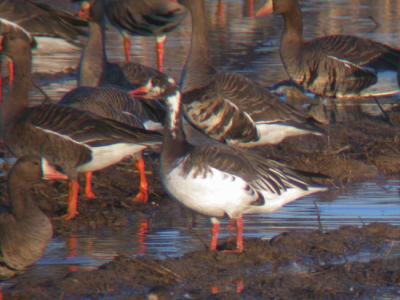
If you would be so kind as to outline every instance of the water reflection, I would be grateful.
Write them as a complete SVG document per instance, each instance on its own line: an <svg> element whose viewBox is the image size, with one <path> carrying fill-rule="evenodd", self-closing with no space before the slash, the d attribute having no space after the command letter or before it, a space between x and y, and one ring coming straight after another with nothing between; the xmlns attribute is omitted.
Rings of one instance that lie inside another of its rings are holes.
<svg viewBox="0 0 400 300"><path fill-rule="evenodd" d="M117 231L111 229L99 232L90 232L55 238L42 259L23 276L40 279L75 271L79 268L92 268L110 260L119 253L130 255L150 254L162 258L181 255L188 251L208 247L210 223L208 218L195 214L176 203L171 210L156 212L151 221L145 217L132 220L130 226ZM288 205L275 214L247 216L245 220L245 237L269 238L288 229L333 229L343 225L360 225L371 222L383 221L400 226L400 208L398 204L400 180L383 180L378 182L368 182L351 185L342 190L319 197L308 197ZM279 41L282 24L281 18L252 18L254 8L260 1L244 0L208 0L207 5L210 27L210 50L214 66L244 74L266 86L287 78L279 57ZM304 0L302 4L304 15L305 37L309 39L326 34L345 33L373 39L394 46L400 46L398 19L400 4L399 0L383 1L368 0L346 1ZM77 66L80 54L78 49L55 51L43 45L34 55L34 73L51 73L55 76L35 77L37 81L55 101L76 85L73 73L64 71ZM168 35L166 50L166 71L178 80L189 48L191 28L188 17L179 28ZM332 104L340 119L355 118L360 114L378 115L380 111L375 102L355 103L340 102ZM133 41L132 60L155 67L154 38L135 37ZM107 51L111 61L124 61L121 37L113 28L107 30ZM380 102L386 111L398 105L390 99ZM32 104L38 104L44 98L35 90L32 94ZM64 8L73 9L69 1L56 0L50 4L60 4ZM222 240L229 237L229 228L220 234ZM236 286L238 293L243 289L244 283L240 281ZM320 109L321 104L317 102L315 110ZM224 288L217 285L216 292Z"/></svg>

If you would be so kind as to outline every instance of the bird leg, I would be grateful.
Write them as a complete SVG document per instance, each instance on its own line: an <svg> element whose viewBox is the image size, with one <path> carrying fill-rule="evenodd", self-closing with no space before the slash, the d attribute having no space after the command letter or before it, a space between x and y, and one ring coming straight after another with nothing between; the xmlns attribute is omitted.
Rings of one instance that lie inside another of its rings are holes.
<svg viewBox="0 0 400 300"><path fill-rule="evenodd" d="M164 60L165 52L166 36L164 33L163 35L157 36L156 38L156 42L157 60L157 65L158 69L160 72L164 72Z"/></svg>
<svg viewBox="0 0 400 300"><path fill-rule="evenodd" d="M0 58L0 104L4 103L3 102L3 82L2 71L1 73L2 69L2 63Z"/></svg>
<svg viewBox="0 0 400 300"><path fill-rule="evenodd" d="M241 253L244 251L243 234L243 229L244 225L243 221L243 217L242 216L236 220L237 234L236 245L236 249L232 250L226 250L223 252L236 253Z"/></svg>
<svg viewBox="0 0 400 300"><path fill-rule="evenodd" d="M129 37L124 36L123 39L124 51L126 63L130 63L131 61L131 42Z"/></svg>
<svg viewBox="0 0 400 300"><path fill-rule="evenodd" d="M150 223L149 219L146 218L140 222L138 233L138 254L145 254L147 249L146 245L145 243L148 231L149 231Z"/></svg>
<svg viewBox="0 0 400 300"><path fill-rule="evenodd" d="M69 193L68 208L68 212L63 219L67 220L71 220L77 216L79 214L77 210L78 197L79 193L79 184L77 180L72 180L69 185Z"/></svg>
<svg viewBox="0 0 400 300"><path fill-rule="evenodd" d="M252 18L254 17L254 0L248 0L249 13L249 17Z"/></svg>
<svg viewBox="0 0 400 300"><path fill-rule="evenodd" d="M86 172L85 174L86 178L85 193L87 199L90 200L96 199L96 195L93 193L92 188L92 180L93 172Z"/></svg>
<svg viewBox="0 0 400 300"><path fill-rule="evenodd" d="M214 218L211 218L212 224L213 224L211 241L210 244L210 251L217 251L218 239L219 232L220 228L220 224L218 220Z"/></svg>
<svg viewBox="0 0 400 300"><path fill-rule="evenodd" d="M9 84L10 90L13 85L15 76L15 68L13 60L9 60L8 62L9 78Z"/></svg>
<svg viewBox="0 0 400 300"><path fill-rule="evenodd" d="M134 202L146 204L148 201L148 183L147 178L145 172L145 162L143 158L143 154L136 162L136 166L139 172L140 177L140 181L139 192L135 197L133 200Z"/></svg>

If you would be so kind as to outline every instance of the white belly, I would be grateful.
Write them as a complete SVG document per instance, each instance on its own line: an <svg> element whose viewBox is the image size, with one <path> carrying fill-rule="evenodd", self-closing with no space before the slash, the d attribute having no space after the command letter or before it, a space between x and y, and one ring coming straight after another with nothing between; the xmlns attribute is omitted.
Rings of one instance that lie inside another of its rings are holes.
<svg viewBox="0 0 400 300"><path fill-rule="evenodd" d="M279 124L258 123L256 126L260 136L259 140L255 142L247 143L240 144L240 146L247 147L270 144L271 145L277 144L284 140L284 139L288 137L308 134L312 134L321 135L320 133L311 131L304 129L297 128L293 126L283 124Z"/></svg>
<svg viewBox="0 0 400 300"><path fill-rule="evenodd" d="M77 170L79 172L83 172L94 171L99 170L119 162L124 158L128 156L133 155L145 149L145 146L135 144L120 143L112 145L99 147L92 147L92 159L87 163L78 167Z"/></svg>
<svg viewBox="0 0 400 300"><path fill-rule="evenodd" d="M248 188L248 184L242 178L211 168L207 175L200 174L195 177L192 171L185 177L182 170L182 164L179 164L176 168L171 171L165 178L163 182L166 188L173 197L188 207L200 213L214 217L221 217L225 214L232 218L238 218L242 213L252 202L256 201L258 197L257 193Z"/></svg>

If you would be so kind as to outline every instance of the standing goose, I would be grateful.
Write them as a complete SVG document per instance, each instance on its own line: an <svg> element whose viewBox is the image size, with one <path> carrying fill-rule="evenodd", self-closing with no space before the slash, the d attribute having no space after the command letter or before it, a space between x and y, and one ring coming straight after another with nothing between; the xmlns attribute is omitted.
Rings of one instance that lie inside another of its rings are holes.
<svg viewBox="0 0 400 300"><path fill-rule="evenodd" d="M155 98L160 96L164 90L168 89L171 85L175 85L175 80L167 75L157 70L147 66L136 63L128 63L122 64L110 63L107 58L105 46L105 9L103 0L94 0L90 2L84 0L81 4L80 16L89 22L89 38L83 50L80 61L78 83L79 86L90 86L94 87L106 85L114 85L126 89L134 94L143 93L148 97ZM152 106L156 105L153 102Z"/></svg>
<svg viewBox="0 0 400 300"><path fill-rule="evenodd" d="M245 77L237 74L216 71L212 65L208 52L207 19L203 0L186 0L185 2L192 16L192 38L190 52L182 75L183 107L186 119L196 127L201 130L207 135L219 141L242 146L251 146L267 144L277 144L287 137L306 134L312 134L321 135L322 130L318 128L299 112L287 104L281 103L279 98L273 95L256 83Z"/></svg>
<svg viewBox="0 0 400 300"><path fill-rule="evenodd" d="M284 165L274 161L222 144L217 143L213 144L193 145L187 142L182 127L180 92L172 90L169 95L165 97L168 110L166 121L161 158L161 177L163 185L170 195L188 207L212 218L213 227L210 248L213 251L217 250L217 243L219 227L219 222L216 218L227 216L237 222L237 251L241 253L244 249L242 234L243 230L242 214L267 213L277 210L284 205L297 199L310 194L325 190L323 186L312 185L305 179Z"/></svg>
<svg viewBox="0 0 400 300"><path fill-rule="evenodd" d="M89 38L83 50L80 62L78 83L79 87L66 94L59 103L94 113L102 117L112 119L131 126L161 131L165 110L159 101L148 102L144 101L138 101L133 97L129 97L126 91L120 88L136 90L132 93L143 92L148 97L158 97L170 85L175 84L174 80L166 75L154 69L135 63L120 65L107 62L104 38L104 9L100 2L94 8L87 2L82 2L80 16L89 22ZM136 161L141 180L139 194L133 199L137 201L146 203L148 199L148 185L145 173L145 165L142 157ZM86 195L90 200L95 198L91 185L92 172L87 172L86 177Z"/></svg>
<svg viewBox="0 0 400 300"><path fill-rule="evenodd" d="M115 87L85 87L81 86L67 93L57 104L67 106L92 113L103 118L110 119L137 128L155 130L160 130L160 125L152 121L152 117L151 112L147 111L144 105L145 101L140 101L133 99L125 92ZM141 154L137 154L136 166L139 172L140 178L139 192L134 198L135 202L148 203L148 183L145 171L145 162ZM85 174L86 178L85 194L88 199L95 199L96 197L92 190L92 172L90 171Z"/></svg>
<svg viewBox="0 0 400 300"><path fill-rule="evenodd" d="M324 96L342 98L346 97L391 95L399 93L400 75L400 50L374 41L353 36L343 35L326 36L309 41L303 41L302 18L300 7L297 0L267 0L264 6L257 13L258 17L272 13L281 14L284 19L284 28L281 38L280 55L286 71L291 79L299 85L319 96Z"/></svg>
<svg viewBox="0 0 400 300"><path fill-rule="evenodd" d="M11 169L8 174L7 185L8 190L9 206L1 208L0 215L0 279L6 279L21 272L41 258L45 250L53 235L53 231L51 223L49 219L39 208L30 195L30 191L36 183L40 182L41 179L50 180L58 179L62 180L68 177L58 172L43 159L38 157L26 156L19 159Z"/></svg>
<svg viewBox="0 0 400 300"><path fill-rule="evenodd" d="M166 42L166 33L175 29L182 21L186 15L186 11L185 7L179 4L177 0L121 0L117 1L109 0L96 0L103 1L107 17L111 24L121 31L124 39L124 45L126 60L128 63L130 60L130 52L131 44L128 35L133 35L148 36L152 35L156 36L157 42L157 63L159 71L164 72L164 46Z"/></svg>
<svg viewBox="0 0 400 300"><path fill-rule="evenodd" d="M65 11L55 9L48 5L43 3L39 3L28 0L0 0L0 18L2 18L17 24L29 32L32 36L41 36L57 38L61 38L74 45L81 45L80 38L86 36L86 32L87 22L80 19Z"/></svg>
<svg viewBox="0 0 400 300"><path fill-rule="evenodd" d="M81 172L96 171L116 163L127 156L136 154L151 146L159 145L161 141L161 134L130 126L69 107L49 104L28 108L28 96L31 79L31 45L33 41L29 34L16 24L0 22L1 28L1 51L15 62L15 83L11 90L8 102L3 105L4 137L5 143L17 157L25 155L37 155L45 158L52 164L61 166L66 174L70 179L69 208L65 219L72 219L78 214L77 205L79 186L77 175Z"/></svg>

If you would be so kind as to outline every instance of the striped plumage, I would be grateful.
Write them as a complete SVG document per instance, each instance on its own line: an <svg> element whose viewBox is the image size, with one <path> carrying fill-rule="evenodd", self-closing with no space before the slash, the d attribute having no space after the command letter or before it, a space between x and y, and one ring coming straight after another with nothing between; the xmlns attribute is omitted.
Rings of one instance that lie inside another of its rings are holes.
<svg viewBox="0 0 400 300"><path fill-rule="evenodd" d="M324 187L311 184L308 178L304 178L286 166L282 164L236 148L222 144L215 144L193 145L187 142L182 128L181 111L181 101L179 92L175 92L166 97L168 112L165 128L161 161L161 173L162 183L171 196L193 210L213 218L214 229L210 249L217 250L218 220L216 219L225 215L237 221L238 228L237 247L238 252L243 251L242 228L242 215L250 213L265 213L274 211L288 203L309 194L325 190Z"/></svg>
<svg viewBox="0 0 400 300"><path fill-rule="evenodd" d="M157 112L151 115L151 110L146 105L146 101L136 100L132 98L125 92L118 88L107 86L105 87L79 87L65 94L58 104L73 107L81 110L88 111L102 117L114 120L134 127L160 130L163 126L158 122L159 127L155 128L148 128L144 122L154 119L157 120Z"/></svg>
<svg viewBox="0 0 400 300"><path fill-rule="evenodd" d="M399 74L400 62L400 50L374 41L353 36L343 35L326 36L309 41L303 41L302 18L300 7L297 0L267 0L264 8L259 11L258 15L268 14L272 12L283 15L285 26L281 39L280 53L282 61L288 74L291 79L308 90L320 96L339 97L375 96L396 94L400 92L400 78Z"/></svg>
<svg viewBox="0 0 400 300"><path fill-rule="evenodd" d="M190 54L185 67L182 86L183 93L183 105L185 116L190 123L211 137L219 141L246 147L267 144L277 144L287 137L296 135L311 134L322 135L322 130L313 124L312 120L303 115L287 104L280 102L280 99L272 94L255 82L241 75L224 72L218 72L213 68L208 53L208 42L205 10L203 1L186 1L192 16L192 40Z"/></svg>
<svg viewBox="0 0 400 300"><path fill-rule="evenodd" d="M96 87L109 85L121 88L127 91L135 94L140 93L144 93L143 97L152 98L160 97L163 92L175 84L175 81L167 75L147 66L136 63L117 64L108 62L106 52L104 34L104 7L101 3L93 7L82 4L81 15L89 21L89 39L82 53L80 62L78 84L84 86ZM150 109L152 116L155 117L152 121L162 123L164 116L164 109L162 104L156 100L144 105Z"/></svg>
<svg viewBox="0 0 400 300"><path fill-rule="evenodd" d="M51 163L62 167L71 180L71 185L68 218L73 218L77 213L77 199L79 188L77 177L78 172L85 172L98 170L111 165L130 155L134 155L149 147L161 144L161 134L130 126L70 107L52 104L36 106L27 109L29 89L31 82L31 67L32 60L30 47L32 42L31 37L17 25L1 23L2 39L2 52L11 58L15 65L15 83L12 87L9 99L2 107L4 118L4 142L16 156L33 154L44 157Z"/></svg>
<svg viewBox="0 0 400 300"><path fill-rule="evenodd" d="M28 267L37 261L44 253L52 237L53 233L52 225L48 217L41 211L36 202L32 198L30 192L34 185L41 181L41 179L66 179L65 175L58 173L54 168L50 166L39 157L29 156L19 158L10 170L7 177L8 205L0 207L0 279L6 279L22 272Z"/></svg>
<svg viewBox="0 0 400 300"><path fill-rule="evenodd" d="M80 38L86 35L87 22L83 21L67 12L55 9L48 5L43 3L39 3L28 0L0 0L0 17L16 23L28 31L33 35L38 36L44 36L61 38L73 44L81 44Z"/></svg>

